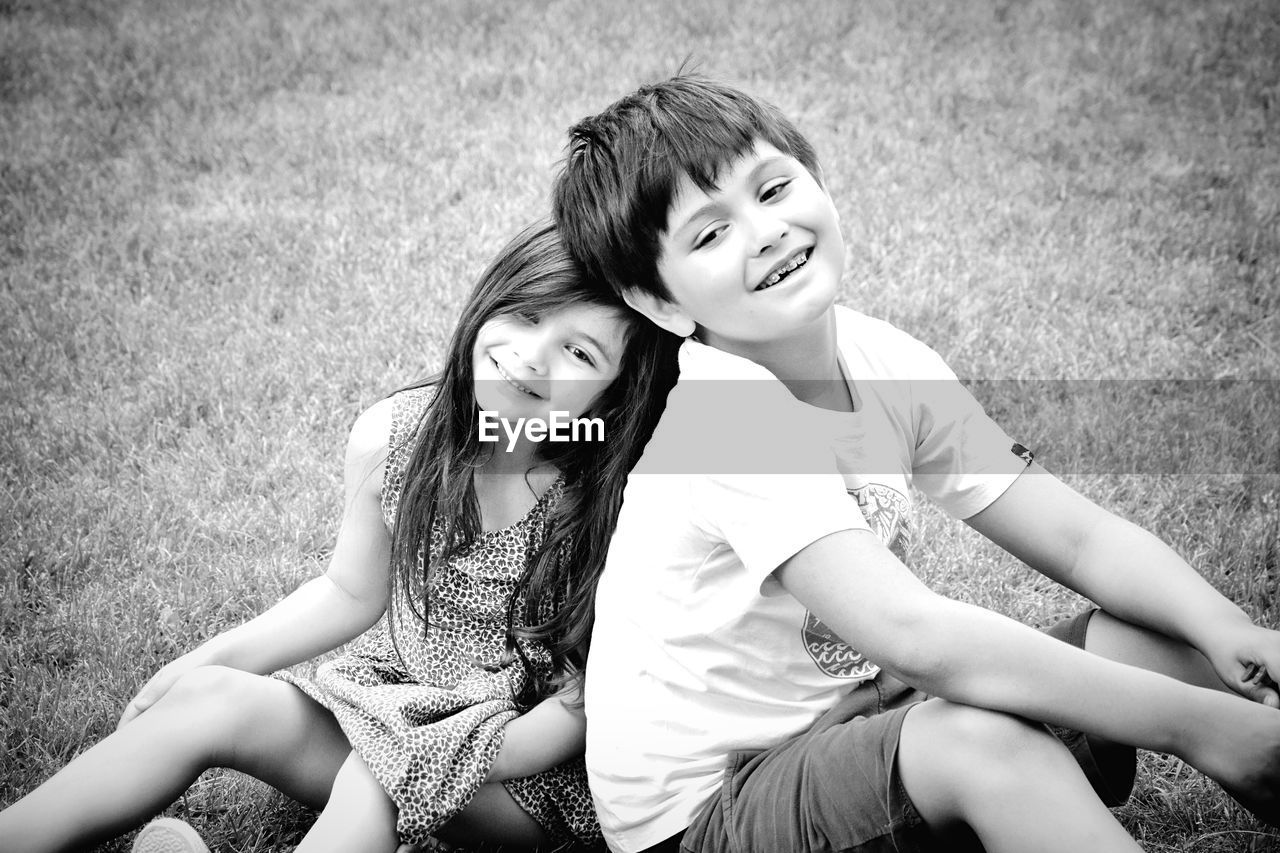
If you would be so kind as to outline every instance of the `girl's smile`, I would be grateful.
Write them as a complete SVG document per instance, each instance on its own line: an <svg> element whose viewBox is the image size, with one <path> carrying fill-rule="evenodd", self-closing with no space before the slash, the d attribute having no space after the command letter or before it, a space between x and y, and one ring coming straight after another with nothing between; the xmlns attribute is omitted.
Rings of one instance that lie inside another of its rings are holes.
<svg viewBox="0 0 1280 853"><path fill-rule="evenodd" d="M488 356L498 374L518 391L524 394L541 400L543 396L539 394L515 379L506 371L498 361L491 356Z"/></svg>
<svg viewBox="0 0 1280 853"><path fill-rule="evenodd" d="M548 419L553 411L574 419L585 413L618 374L627 323L617 310L589 303L575 303L536 318L507 315L495 316L482 325L476 339L473 361L476 405L480 410L493 411L504 419L533 418Z"/></svg>

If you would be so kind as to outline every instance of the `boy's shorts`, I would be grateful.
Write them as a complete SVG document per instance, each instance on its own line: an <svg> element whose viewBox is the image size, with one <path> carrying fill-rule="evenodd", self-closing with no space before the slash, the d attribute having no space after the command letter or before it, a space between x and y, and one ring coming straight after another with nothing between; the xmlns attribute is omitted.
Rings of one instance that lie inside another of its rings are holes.
<svg viewBox="0 0 1280 853"><path fill-rule="evenodd" d="M650 849L649 853L779 853L784 850L817 853L870 853L877 851L905 853L927 847L928 833L897 772L896 759L900 731L907 709L929 697L883 672L873 680L856 688L805 732L771 750L731 754L719 797L706 805L683 834ZM1048 727L1066 745L1105 804L1113 807L1126 801L1137 771L1135 749L1066 729ZM1082 648L1092 610L1048 628L1046 633Z"/></svg>

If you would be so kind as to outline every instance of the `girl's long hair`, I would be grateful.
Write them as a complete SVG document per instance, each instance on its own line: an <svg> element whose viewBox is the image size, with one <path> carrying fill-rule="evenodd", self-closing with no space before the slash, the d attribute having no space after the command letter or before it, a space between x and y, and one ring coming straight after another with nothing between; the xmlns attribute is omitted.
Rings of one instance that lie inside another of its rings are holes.
<svg viewBox="0 0 1280 853"><path fill-rule="evenodd" d="M541 220L523 230L502 250L482 274L461 314L440 373L409 388L435 386L435 392L416 428L407 434L413 445L406 465L391 546L391 602L407 600L426 634L430 617L429 597L431 570L472 545L482 529L472 474L498 445L478 442L479 417L474 393L473 352L480 328L492 318L511 314L534 319L577 302L599 305L620 311L629 321L618 375L585 415L603 419L604 441L543 443L541 457L559 468L566 483L530 553L507 607L506 656L486 664L502 667L518 660L529 676L516 702L528 708L585 668L593 621L595 590L621 503L627 476L651 435L676 375L677 339L631 311L604 286L585 281L549 220ZM550 653L550 672L532 664L523 646L529 642L543 644ZM397 619L388 619L394 641Z"/></svg>

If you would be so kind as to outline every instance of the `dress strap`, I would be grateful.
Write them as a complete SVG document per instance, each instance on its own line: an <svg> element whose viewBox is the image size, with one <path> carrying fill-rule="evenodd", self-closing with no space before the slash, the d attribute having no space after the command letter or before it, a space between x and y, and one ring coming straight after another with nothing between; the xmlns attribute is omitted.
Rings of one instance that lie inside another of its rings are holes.
<svg viewBox="0 0 1280 853"><path fill-rule="evenodd" d="M423 418L436 390L434 385L400 391L392 399L392 420L388 444L388 453L381 494L381 504L384 520L389 529L393 528L404 482L405 471L415 446L415 439L418 434Z"/></svg>

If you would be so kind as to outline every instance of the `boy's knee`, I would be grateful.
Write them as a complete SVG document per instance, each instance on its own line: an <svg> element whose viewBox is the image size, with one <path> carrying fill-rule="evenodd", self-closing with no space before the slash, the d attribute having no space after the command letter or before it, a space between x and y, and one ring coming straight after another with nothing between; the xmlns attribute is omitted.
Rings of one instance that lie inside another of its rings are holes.
<svg viewBox="0 0 1280 853"><path fill-rule="evenodd" d="M903 721L896 760L897 773L906 791L926 822L938 828L967 823L975 814L995 803L1014 801L1026 788L1042 783L1046 769L1062 758L1071 760L1065 749L1045 728L1012 715L934 699L912 707Z"/></svg>
<svg viewBox="0 0 1280 853"><path fill-rule="evenodd" d="M1026 783L1028 770L1043 767L1066 753L1065 747L1043 726L1010 714L951 703L926 703L912 712L923 712L937 719L926 721L931 724L932 751L940 765L948 765L954 773L984 787Z"/></svg>
<svg viewBox="0 0 1280 853"><path fill-rule="evenodd" d="M1062 768L1063 772L1075 772L1075 764L1064 745L1042 725L1012 715L968 707L958 725L958 735L968 746L965 756L968 770L965 788L974 796L985 798L1015 796L1027 786L1041 782L1054 767Z"/></svg>
<svg viewBox="0 0 1280 853"><path fill-rule="evenodd" d="M952 724L962 740L984 750L1010 751L1034 745L1050 738L1043 727L1007 713L968 706L957 705L952 716Z"/></svg>

